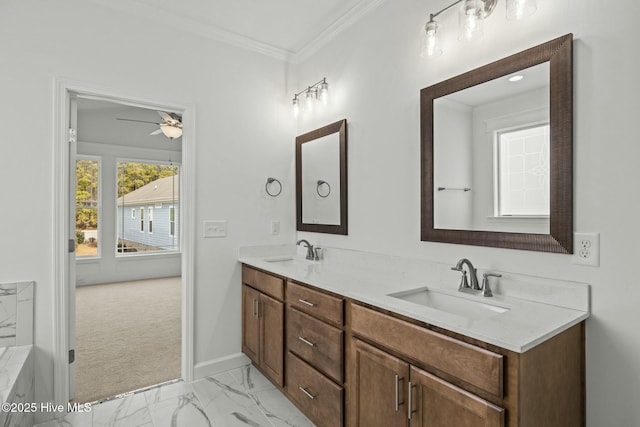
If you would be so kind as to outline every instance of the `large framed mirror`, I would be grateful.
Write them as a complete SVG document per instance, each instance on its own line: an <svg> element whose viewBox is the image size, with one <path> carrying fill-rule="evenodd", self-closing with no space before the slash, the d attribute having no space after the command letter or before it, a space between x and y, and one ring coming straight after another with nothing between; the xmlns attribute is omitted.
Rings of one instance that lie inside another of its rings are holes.
<svg viewBox="0 0 640 427"><path fill-rule="evenodd" d="M573 35L569 34L465 73L421 90L421 240L430 241L573 254Z"/></svg>
<svg viewBox="0 0 640 427"><path fill-rule="evenodd" d="M347 217L347 121L344 119L337 122L296 137L296 182L297 230L348 235Z"/></svg>

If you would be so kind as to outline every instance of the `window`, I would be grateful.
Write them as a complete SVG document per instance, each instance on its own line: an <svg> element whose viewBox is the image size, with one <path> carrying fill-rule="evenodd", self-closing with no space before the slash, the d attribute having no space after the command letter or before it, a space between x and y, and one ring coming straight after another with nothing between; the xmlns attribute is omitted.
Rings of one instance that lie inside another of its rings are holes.
<svg viewBox="0 0 640 427"><path fill-rule="evenodd" d="M143 253L148 254L180 250L179 227L176 209L179 208L179 165L167 163L133 161L117 161L118 184L117 193L117 255L126 256ZM131 215L125 214L127 209L131 209Z"/></svg>
<svg viewBox="0 0 640 427"><path fill-rule="evenodd" d="M175 236L175 208L176 207L172 206L169 209L169 232L171 236Z"/></svg>
<svg viewBox="0 0 640 427"><path fill-rule="evenodd" d="M99 210L100 206L99 197L99 173L100 165L98 159L83 156L76 159L76 216L76 257L80 258L93 257L99 256L98 235L99 237Z"/></svg>
<svg viewBox="0 0 640 427"><path fill-rule="evenodd" d="M549 216L550 208L550 189L549 134L550 128L548 124L542 124L496 132L496 177L497 197L496 216L503 217L524 217Z"/></svg>

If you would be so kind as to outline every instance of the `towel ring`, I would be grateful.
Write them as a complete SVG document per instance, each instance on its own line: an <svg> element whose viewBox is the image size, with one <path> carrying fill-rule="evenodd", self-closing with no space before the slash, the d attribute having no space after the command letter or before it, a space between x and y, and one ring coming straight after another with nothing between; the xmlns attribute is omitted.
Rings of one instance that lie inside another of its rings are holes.
<svg viewBox="0 0 640 427"><path fill-rule="evenodd" d="M317 182L317 186L316 191L319 196L323 198L325 198L329 196L331 192L331 187L329 183L323 180L318 180ZM320 191L320 189L322 185L326 185L328 189L328 191L323 195Z"/></svg>
<svg viewBox="0 0 640 427"><path fill-rule="evenodd" d="M280 195L282 191L282 186L281 182L277 179L276 178L268 177L265 185L265 189L266 193L272 197L276 197ZM279 188L277 192L273 193L269 190L270 186L270 185L275 182L278 184Z"/></svg>

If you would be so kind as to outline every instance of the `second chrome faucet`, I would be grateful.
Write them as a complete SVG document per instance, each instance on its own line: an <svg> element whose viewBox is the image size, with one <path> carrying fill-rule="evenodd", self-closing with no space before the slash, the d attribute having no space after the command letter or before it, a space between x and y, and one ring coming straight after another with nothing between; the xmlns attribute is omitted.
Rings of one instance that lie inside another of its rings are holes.
<svg viewBox="0 0 640 427"><path fill-rule="evenodd" d="M478 285L477 270L473 265L470 260L463 258L457 262L456 266L451 267L452 270L462 272L462 277L458 290L464 292L470 292L481 291L484 297L492 297L493 295L489 283L489 277L501 277L501 274L491 273L484 273L483 278L482 285ZM463 270L465 265L467 266L469 276L469 280L467 280L467 271Z"/></svg>
<svg viewBox="0 0 640 427"><path fill-rule="evenodd" d="M303 239L300 240L298 240L296 244L300 246L301 243L305 245L307 249L306 259L309 260L319 261L320 259L320 253L321 249L320 247L316 247L314 251L314 246L310 244L307 240Z"/></svg>

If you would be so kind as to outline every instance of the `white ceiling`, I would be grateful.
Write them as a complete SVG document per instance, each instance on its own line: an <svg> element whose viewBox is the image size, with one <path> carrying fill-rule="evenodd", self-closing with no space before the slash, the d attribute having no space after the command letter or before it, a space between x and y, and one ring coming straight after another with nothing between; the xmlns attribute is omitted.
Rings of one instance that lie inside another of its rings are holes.
<svg viewBox="0 0 640 427"><path fill-rule="evenodd" d="M351 25L369 11L385 0L180 0L92 0L106 6L165 23L199 34L258 51L268 55L294 61L309 54L335 35Z"/></svg>

